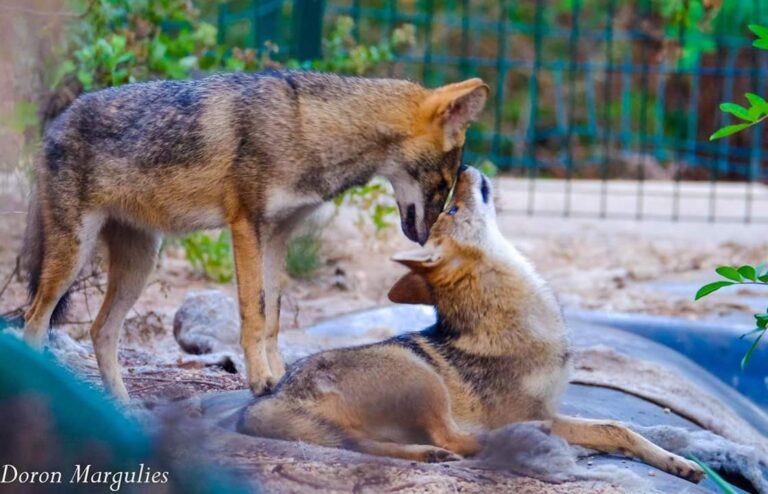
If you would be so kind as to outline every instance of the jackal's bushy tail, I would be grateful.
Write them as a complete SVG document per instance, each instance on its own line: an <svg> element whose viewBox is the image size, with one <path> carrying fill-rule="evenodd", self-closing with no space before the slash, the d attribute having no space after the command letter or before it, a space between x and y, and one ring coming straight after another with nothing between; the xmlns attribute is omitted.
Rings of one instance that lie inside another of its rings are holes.
<svg viewBox="0 0 768 494"><path fill-rule="evenodd" d="M28 281L28 291L31 302L37 293L41 278L45 243L42 211L37 184L33 186L30 196L26 227L24 235L22 251L20 257L22 271L27 273ZM54 310L51 317L51 324L54 325L62 322L65 316L69 300L69 291L61 297Z"/></svg>

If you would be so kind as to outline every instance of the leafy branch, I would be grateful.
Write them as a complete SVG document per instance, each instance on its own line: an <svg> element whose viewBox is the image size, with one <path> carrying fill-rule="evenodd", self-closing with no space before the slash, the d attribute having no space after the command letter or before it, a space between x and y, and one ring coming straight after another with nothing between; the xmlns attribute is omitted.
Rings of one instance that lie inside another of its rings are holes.
<svg viewBox="0 0 768 494"><path fill-rule="evenodd" d="M748 128L759 124L768 118L768 102L763 97L753 93L746 93L745 97L749 103L749 107L745 107L736 103L727 102L720 105L721 111L732 115L741 121L738 123L725 126L716 131L710 138L710 141L715 140L732 135ZM749 28L758 38L753 42L753 46L760 49L768 50L768 27L754 24L748 26Z"/></svg>
<svg viewBox="0 0 768 494"><path fill-rule="evenodd" d="M711 294L725 287L736 285L759 285L768 286L768 272L764 263L757 266L745 265L739 267L727 266L720 266L715 270L723 279L709 283L701 287L697 292L694 300L698 300ZM744 369L750 360L756 348L768 329L768 310L764 313L759 313L754 315L756 322L756 328L742 335L740 339L750 336L756 335L751 346L741 361L741 368Z"/></svg>

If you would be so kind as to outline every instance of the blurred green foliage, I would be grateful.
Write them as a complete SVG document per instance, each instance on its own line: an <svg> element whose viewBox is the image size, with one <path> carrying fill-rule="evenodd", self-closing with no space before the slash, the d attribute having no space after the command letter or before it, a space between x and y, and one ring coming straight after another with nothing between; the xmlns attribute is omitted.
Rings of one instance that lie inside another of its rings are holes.
<svg viewBox="0 0 768 494"><path fill-rule="evenodd" d="M97 0L92 3L82 21L74 24L65 50L67 54L55 72L51 85L56 87L69 76L75 76L86 91L151 79L184 79L190 77L195 70L223 69L231 58L237 58L238 54L216 45L216 27L200 19L200 15L191 2L183 0Z"/></svg>
<svg viewBox="0 0 768 494"><path fill-rule="evenodd" d="M716 46L716 38L721 37L741 37L748 24L759 18L768 17L768 4L745 1L701 0L613 0L615 13L627 8L632 8L641 16L659 19L657 35L662 35L665 39L681 41L680 61L684 67L689 68L697 62L703 54L715 52ZM555 0L554 9L547 9L547 21L555 25L569 19L569 15L578 10L583 24L582 29L600 29L605 22L606 0ZM639 31L645 28L640 22L631 27ZM527 20L533 23L533 12L530 12Z"/></svg>
<svg viewBox="0 0 768 494"><path fill-rule="evenodd" d="M307 233L302 233L294 236L289 240L286 253L286 271L288 275L295 279L308 279L312 277L319 266L319 254L321 245L320 238L320 232L317 230L313 230Z"/></svg>
<svg viewBox="0 0 768 494"><path fill-rule="evenodd" d="M393 60L395 53L407 50L414 46L416 42L414 25L406 24L394 30L389 40L373 45L358 44L353 36L354 22L350 17L342 16L337 18L329 35L323 42L323 58L299 64L296 60L289 61L286 65L290 68L298 68L332 72L344 74L362 75L381 64Z"/></svg>
<svg viewBox="0 0 768 494"><path fill-rule="evenodd" d="M220 283L230 282L234 276L234 265L232 253L231 233L227 230L223 230L215 237L203 232L196 232L186 236L181 240L181 244L185 251L186 257L190 264L197 270L213 281Z"/></svg>
<svg viewBox="0 0 768 494"><path fill-rule="evenodd" d="M334 202L337 207L347 204L356 207L360 212L360 222L364 222L365 218L370 218L370 219L377 233L389 227L394 225L397 215L397 208L394 206L392 193L385 183L378 181L373 181L363 186L351 188L335 198Z"/></svg>

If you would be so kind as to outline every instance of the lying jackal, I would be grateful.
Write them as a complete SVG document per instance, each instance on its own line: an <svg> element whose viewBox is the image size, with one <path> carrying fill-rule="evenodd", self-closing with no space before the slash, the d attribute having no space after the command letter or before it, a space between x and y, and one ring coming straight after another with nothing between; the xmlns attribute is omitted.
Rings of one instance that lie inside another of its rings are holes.
<svg viewBox="0 0 768 494"><path fill-rule="evenodd" d="M350 187L367 183L376 174L389 178L394 188L405 235L423 244L446 199L459 166L466 128L484 106L489 89L478 78L432 90L401 80L348 78L328 74L274 71L261 74L230 74L213 76L197 81L167 81L128 85L82 96L48 128L37 170L36 196L30 209L24 256L30 273L31 306L26 314L25 340L41 346L51 320L61 315L66 293L99 237L109 247L109 278L105 299L90 331L105 387L120 398L127 398L117 358L117 346L123 319L139 296L154 265L162 234L228 226L232 233L248 384L256 395L270 388L285 372L277 346L281 279L286 241L294 225L315 208Z"/></svg>
<svg viewBox="0 0 768 494"><path fill-rule="evenodd" d="M524 257L503 238L497 227L489 180L473 168L461 168L453 200L437 220L424 250L398 255L393 259L411 269L391 290L389 296L395 302L435 305L438 316L437 324L424 331L402 335L376 344L322 352L296 362L270 395L259 399L243 411L238 427L242 432L260 436L302 441L419 461L442 461L476 453L480 448L479 434L516 421L543 421L567 442L606 452L630 455L670 473L698 482L703 474L696 464L658 447L618 422L565 417L556 413L569 376L569 347L560 308L552 292Z"/></svg>

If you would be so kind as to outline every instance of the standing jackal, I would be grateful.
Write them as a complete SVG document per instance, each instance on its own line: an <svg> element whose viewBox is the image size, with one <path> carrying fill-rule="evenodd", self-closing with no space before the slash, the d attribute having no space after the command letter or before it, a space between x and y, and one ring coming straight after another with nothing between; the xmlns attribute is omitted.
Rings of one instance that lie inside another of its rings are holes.
<svg viewBox="0 0 768 494"><path fill-rule="evenodd" d="M377 174L389 179L394 188L405 235L423 244L444 203L458 168L467 126L483 109L489 89L477 78L431 90L402 80L349 78L328 74L274 71L265 73L216 75L197 81L168 81L134 84L83 95L48 128L37 172L36 198L30 210L25 251L33 300L26 315L25 340L40 346L51 320L62 314L66 293L99 237L109 249L108 288L91 333L100 371L107 388L118 397L127 398L117 359L119 333L124 317L138 297L155 262L162 234L228 226L232 234L241 320L241 340L246 356L248 384L257 395L272 387L285 371L277 346L281 275L286 241L294 225L316 207L350 187L364 184Z"/></svg>

